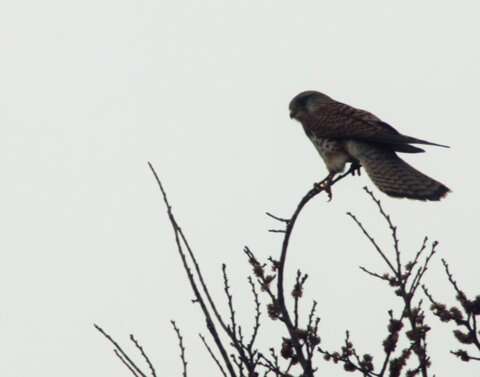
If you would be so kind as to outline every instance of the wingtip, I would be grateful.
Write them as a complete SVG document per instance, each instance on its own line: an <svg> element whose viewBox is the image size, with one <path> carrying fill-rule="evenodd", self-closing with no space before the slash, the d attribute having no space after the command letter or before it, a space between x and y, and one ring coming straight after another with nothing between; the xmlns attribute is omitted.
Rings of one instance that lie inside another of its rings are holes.
<svg viewBox="0 0 480 377"><path fill-rule="evenodd" d="M444 148L449 148L447 149L451 148L450 146L436 143L430 142L425 142L427 143L423 143L429 145L436 146Z"/></svg>
<svg viewBox="0 0 480 377"><path fill-rule="evenodd" d="M421 144L435 146L446 148L450 148L450 146L437 143L431 142L426 140L415 138L410 138L413 139L410 143L415 144Z"/></svg>

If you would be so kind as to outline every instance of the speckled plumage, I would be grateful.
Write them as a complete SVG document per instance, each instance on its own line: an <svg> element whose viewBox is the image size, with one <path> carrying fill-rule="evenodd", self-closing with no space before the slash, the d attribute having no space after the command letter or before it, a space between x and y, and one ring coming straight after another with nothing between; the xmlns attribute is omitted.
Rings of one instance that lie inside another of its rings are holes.
<svg viewBox="0 0 480 377"><path fill-rule="evenodd" d="M290 103L290 116L300 122L308 136L324 161L330 173L338 173L344 170L347 162L360 163L374 183L380 190L391 196L422 200L439 200L450 191L446 186L420 172L401 159L396 152L411 153L420 153L425 151L410 144L418 144L444 146L401 134L391 126L370 113L336 101L321 93L313 91L299 93Z"/></svg>

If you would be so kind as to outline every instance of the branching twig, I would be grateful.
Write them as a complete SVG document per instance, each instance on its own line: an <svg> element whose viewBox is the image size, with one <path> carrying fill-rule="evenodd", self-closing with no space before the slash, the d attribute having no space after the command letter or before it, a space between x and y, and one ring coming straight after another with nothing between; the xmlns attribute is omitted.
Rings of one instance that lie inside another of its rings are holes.
<svg viewBox="0 0 480 377"><path fill-rule="evenodd" d="M420 248L410 262L403 265L397 230L381 203L367 187L363 188L376 205L379 212L386 222L391 233L394 256L384 251L354 214L347 212L367 238L385 263L389 273L376 273L362 266L361 270L371 276L388 283L403 302L403 310L394 317L393 312L389 310L388 334L383 343L385 355L377 370L374 366L372 355L358 353L347 330L343 346L339 352L329 352L320 347L319 324L320 318L316 316L317 302L314 301L305 322L301 320L301 300L308 275L298 270L292 292L293 309L288 309L285 294L285 269L290 240L298 218L307 204L321 192L326 191L330 195L330 187L356 170L359 166L351 166L348 171L332 180L326 178L307 192L297 205L290 218L282 218L267 212L267 216L282 224L285 229L269 229L270 232L283 234L279 259L268 258L268 263L261 263L247 246L244 250L253 269L254 278L247 277L253 295L254 321L251 337L247 338L237 318L226 265L222 265L224 290L227 300L229 317L223 318L210 292L196 256L174 215L163 186L152 164L148 164L161 192L169 220L173 230L177 249L194 296L193 302L199 304L206 322L206 326L217 348L214 353L203 336L199 335L208 352L224 377L259 377L263 371L263 377L291 377L298 367L302 369L302 377L313 377L317 370L314 364L315 349L323 354L325 359L341 362L346 371L356 371L367 377L399 377L404 370L409 377L419 375L427 377L431 359L427 353L426 333L431 329L425 324L422 300L413 300L436 251L437 242L433 243L430 252L426 256L427 240L426 236ZM465 316L456 308L448 309L435 301L426 288L422 286L434 309L435 314L442 320L454 320L458 326L463 326L467 333L457 330L453 333L461 343L475 345L480 351L480 342L478 336L477 317L480 313L480 297L469 301L455 281L446 262L442 260L448 279L457 293L457 298L465 312ZM261 304L254 279L268 296L267 312L269 317L282 323L288 332L288 337L283 337L279 355L285 360L281 364L274 348L270 348L270 355L262 354L255 345L261 324ZM96 324L96 329L113 344L115 354L128 369L134 377L148 377L145 373L131 360L114 339ZM183 377L187 377L187 364L182 334L174 321L170 321L178 338L183 371ZM155 369L140 343L131 334L130 338L148 365L152 377L157 377ZM450 352L464 361L480 359L462 350ZM400 350L396 349L402 335L410 346ZM406 371L407 363L415 363L414 368ZM223 343L228 337L229 343ZM220 357L216 356L217 349Z"/></svg>
<svg viewBox="0 0 480 377"><path fill-rule="evenodd" d="M138 367L124 351L120 345L102 328L98 325L94 323L94 327L115 347L114 351L117 356L128 368L134 375L138 377L138 376L147 377L145 373Z"/></svg>
<svg viewBox="0 0 480 377"><path fill-rule="evenodd" d="M226 331L226 327L218 312L208 291L198 264L188 242L176 220L173 214L172 209L162 184L152 164L149 162L148 164L154 176L163 197L163 200L166 206L168 216L174 232L176 245L189 281L197 302L199 303L206 320L207 328L212 336L216 345L219 350L223 360L231 377L236 377L236 374L214 323L212 317L198 288L184 253L182 243L184 244L194 264L198 277L209 302L211 305L216 317L222 325L222 326Z"/></svg>
<svg viewBox="0 0 480 377"><path fill-rule="evenodd" d="M357 217L350 212L346 212L348 216L351 217L371 243L379 254L383 259L390 269L395 275L396 271L393 265L379 246L374 239L365 228L361 222L357 219Z"/></svg>
<svg viewBox="0 0 480 377"><path fill-rule="evenodd" d="M402 275L402 265L401 261L400 256L399 242L397 232L397 228L392 222L390 216L384 210L379 199L376 198L371 190L369 190L366 186L362 189L367 193L377 206L380 213L387 223L391 231L392 239L396 257L397 269L398 275Z"/></svg>
<svg viewBox="0 0 480 377"><path fill-rule="evenodd" d="M373 246L391 272L382 274L371 271L364 267L360 267L362 271L375 278L386 282L395 289L395 294L403 300L403 309L398 320L393 318L393 312L389 311L390 319L387 338L383 342L385 357L381 367L377 373L373 373L373 365L368 355L364 361L358 356L354 347L348 347L348 335L346 345L342 348L342 352L330 353L320 350L330 359L343 361L345 369L358 370L365 375L384 376L388 369L390 376L400 376L401 371L406 367L407 361L412 353L416 355L418 360L418 366L411 370L407 371L407 375L412 376L420 372L423 377L428 377L428 369L431 360L427 354L426 334L431 328L424 323L424 315L421 305L421 299L416 305L412 302L417 289L422 280L432 258L436 251L437 241L432 244L431 252L427 256L422 264L412 276L413 270L420 261L420 257L426 248L427 237L425 238L420 249L416 254L413 261L402 265L397 228L392 222L390 216L384 209L381 203L369 189L365 187L365 191L376 205L379 212L384 219L391 232L395 259L391 260L356 216L349 212L346 214L353 220ZM402 350L399 356L393 357L403 326L403 320L408 320L410 328L404 333L410 343L410 347Z"/></svg>
<svg viewBox="0 0 480 377"><path fill-rule="evenodd" d="M286 224L286 228L281 250L280 259L278 265L277 288L277 299L278 307L281 313L282 319L286 326L293 344L297 358L304 372L305 377L309 377L313 376L313 372L311 363L304 356L300 342L295 333L295 327L286 305L284 290L284 273L288 248L291 236L299 215L307 203L323 191L325 191L325 185L329 179L327 176L323 181L316 185L302 198L294 212ZM347 172L337 177L331 182L330 187L334 184L355 171L352 165Z"/></svg>
<svg viewBox="0 0 480 377"><path fill-rule="evenodd" d="M477 317L480 316L480 295L475 297L475 299L469 299L454 278L449 266L444 258L442 261L448 281L456 293L456 299L461 304L460 308L453 306L449 309L443 304L436 301L424 285L422 287L424 292L432 304L431 308L434 314L443 322L449 322L453 321L457 326L453 333L458 342L464 345L473 346L480 352L480 344L479 333L477 325ZM463 361L467 362L471 360L480 361L480 357L472 355L463 349L450 352Z"/></svg>

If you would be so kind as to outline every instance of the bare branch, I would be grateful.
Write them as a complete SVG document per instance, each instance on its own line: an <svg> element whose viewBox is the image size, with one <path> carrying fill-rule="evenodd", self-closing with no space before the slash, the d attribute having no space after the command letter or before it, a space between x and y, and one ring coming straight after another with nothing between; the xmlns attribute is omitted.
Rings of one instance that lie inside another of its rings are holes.
<svg viewBox="0 0 480 377"><path fill-rule="evenodd" d="M310 377L313 376L312 366L304 356L301 345L295 333L295 328L286 305L284 290L284 273L288 248L291 236L298 217L306 204L316 196L327 189L325 185L329 180L329 176L321 182L317 184L303 197L286 225L286 232L283 240L280 258L278 265L277 288L277 302L281 313L282 319L286 326L292 341L297 357L306 377ZM330 187L356 170L351 166L349 170L345 173L336 177L330 184Z"/></svg>
<svg viewBox="0 0 480 377"><path fill-rule="evenodd" d="M390 261L386 256L375 240L368 232L363 225L357 218L357 217L350 212L347 212L347 215L353 219L354 221L374 247L379 254L383 259L394 274L396 274L396 270Z"/></svg>
<svg viewBox="0 0 480 377"><path fill-rule="evenodd" d="M208 352L212 358L215 362L221 372L224 377L227 377L227 375L224 370L220 362L216 357L206 341L202 334L198 334L201 339Z"/></svg>
<svg viewBox="0 0 480 377"><path fill-rule="evenodd" d="M231 377L236 377L236 374L213 321L210 313L198 288L186 258L186 256L183 250L182 243L184 244L194 264L200 282L210 304L217 318L225 330L227 329L214 304L204 282L199 266L187 240L177 222L173 214L171 205L169 204L167 196L162 184L152 164L149 161L148 165L153 174L162 194L164 202L166 206L168 216L174 232L178 252L180 256L186 273L195 296L196 300L200 305L206 320L208 329L214 340L216 345L220 352Z"/></svg>
<svg viewBox="0 0 480 377"><path fill-rule="evenodd" d="M134 363L124 351L120 345L102 328L98 325L94 323L94 327L115 347L115 353L124 364L127 365L130 371L134 370L136 372L133 374L145 377L147 377L145 373Z"/></svg>
<svg viewBox="0 0 480 377"><path fill-rule="evenodd" d="M288 224L289 223L289 219L282 218L274 215L269 212L264 213L271 218L280 222Z"/></svg>
<svg viewBox="0 0 480 377"><path fill-rule="evenodd" d="M150 370L152 377L156 377L156 372L154 367L152 363L149 358L145 352L143 348L140 344L135 338L133 334L131 334L130 337L131 341L133 342L136 347L140 352L142 356L145 360Z"/></svg>
<svg viewBox="0 0 480 377"><path fill-rule="evenodd" d="M222 269L224 285L224 291L228 301L228 306L230 314L230 323L231 331L234 337L236 337L237 331L237 325L235 315L235 311L233 305L233 297L231 293L230 294L230 289L226 268L226 264L222 264Z"/></svg>
<svg viewBox="0 0 480 377"><path fill-rule="evenodd" d="M175 332L177 336L179 345L180 353L180 358L182 362L183 370L183 377L187 377L187 363L185 355L185 349L183 341L183 338L179 329L176 325L175 321L172 320L170 321Z"/></svg>
<svg viewBox="0 0 480 377"><path fill-rule="evenodd" d="M252 278L249 275L248 279L254 299L255 305L255 313L254 326L251 339L247 347L250 351L252 350L254 342L255 342L260 326L260 319L261 315L260 306L259 296L256 290L255 285Z"/></svg>
<svg viewBox="0 0 480 377"><path fill-rule="evenodd" d="M453 321L458 327L452 332L459 343L469 346L475 346L480 352L480 344L479 333L477 325L477 316L480 316L480 295L475 297L475 299L469 299L454 278L452 273L446 260L442 259L443 264L448 280L456 293L456 300L461 304L461 309L453 306L449 309L446 305L436 301L424 285L422 287L424 292L432 304L431 309L435 315L443 322L448 322ZM480 357L471 355L465 350L450 351L461 360L467 362L472 360L479 361Z"/></svg>
<svg viewBox="0 0 480 377"><path fill-rule="evenodd" d="M116 348L114 351L115 354L123 364L127 367L134 377L139 377L139 376L135 370Z"/></svg>
<svg viewBox="0 0 480 377"><path fill-rule="evenodd" d="M374 201L377 206L380 213L387 223L391 231L394 248L396 256L398 272L399 275L402 275L402 266L400 258L400 254L399 243L397 232L397 228L392 222L389 214L386 213L383 208L380 200L376 198L372 191L365 186L363 189L370 197Z"/></svg>
<svg viewBox="0 0 480 377"><path fill-rule="evenodd" d="M381 275L377 273L373 272L362 266L359 266L359 267L361 270L369 275L374 277L388 282L389 280L390 282L390 278L388 274Z"/></svg>

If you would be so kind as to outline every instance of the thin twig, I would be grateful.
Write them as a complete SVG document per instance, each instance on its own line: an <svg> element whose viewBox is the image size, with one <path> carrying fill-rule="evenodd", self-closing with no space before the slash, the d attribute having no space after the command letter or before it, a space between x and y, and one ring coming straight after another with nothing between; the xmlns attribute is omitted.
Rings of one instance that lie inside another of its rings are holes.
<svg viewBox="0 0 480 377"><path fill-rule="evenodd" d="M424 275L427 270L432 257L433 257L436 252L436 248L438 245L438 241L433 241L431 250L429 254L426 258L424 263L422 267L420 267L417 275L415 276L410 288L409 293L410 296L413 296L421 282L422 279Z"/></svg>
<svg viewBox="0 0 480 377"><path fill-rule="evenodd" d="M115 354L119 359L127 368L132 373L134 377L139 377L139 376L133 367L129 364L127 360L125 360L121 353L116 349L114 349L114 352Z"/></svg>
<svg viewBox="0 0 480 377"><path fill-rule="evenodd" d="M131 334L130 337L131 341L133 342L136 347L140 352L142 356L145 360L151 372L152 377L156 377L156 372L154 367L151 361L145 352L143 348L140 344L135 338L133 334Z"/></svg>
<svg viewBox="0 0 480 377"><path fill-rule="evenodd" d="M226 269L226 264L222 264L222 270L224 285L224 290L226 297L227 295L228 306L230 314L230 319L231 333L232 331L234 337L236 337L237 331L237 325L235 315L235 311L233 305L233 297L231 293L230 294L230 289L227 272Z"/></svg>
<svg viewBox="0 0 480 377"><path fill-rule="evenodd" d="M390 229L394 245L394 249L396 256L398 275L401 276L402 274L402 266L400 256L399 242L397 234L397 228L392 222L389 214L387 214L384 210L380 200L376 198L372 191L365 186L363 189L368 194L378 207L380 213L387 223Z"/></svg>
<svg viewBox="0 0 480 377"><path fill-rule="evenodd" d="M286 232L286 230L278 229L269 229L268 232L273 233L278 233L285 234Z"/></svg>
<svg viewBox="0 0 480 377"><path fill-rule="evenodd" d="M212 358L215 362L221 372L224 377L227 377L227 375L224 370L220 362L216 357L206 341L202 334L198 334L201 339L208 352Z"/></svg>
<svg viewBox="0 0 480 377"><path fill-rule="evenodd" d="M94 323L94 327L107 339L112 343L117 351L118 352L114 352L119 356L117 353L121 355L120 359L124 364L128 363L129 364L131 368L128 369L132 370L133 369L139 375L143 377L147 377L145 373L135 364L123 350L121 346L102 328L98 325Z"/></svg>
<svg viewBox="0 0 480 377"><path fill-rule="evenodd" d="M449 266L445 259L443 258L442 257L441 261L443 265L449 281L457 293L458 295L462 296L466 295L464 293L459 287L456 281L453 276L453 275L450 271Z"/></svg>
<svg viewBox="0 0 480 377"><path fill-rule="evenodd" d="M472 356L466 352L461 350L456 350L458 351L450 351L450 353L456 356L465 361L473 360L478 361L480 361L480 357L476 357Z"/></svg>
<svg viewBox="0 0 480 377"><path fill-rule="evenodd" d="M254 299L255 305L255 314L254 325L251 339L247 347L251 352L252 349L255 341L259 331L260 325L260 319L261 315L260 306L259 296L256 290L252 277L249 276L248 279Z"/></svg>
<svg viewBox="0 0 480 377"><path fill-rule="evenodd" d="M172 320L170 321L178 339L180 352L180 358L182 362L183 370L183 377L187 377L187 363L185 355L185 349L183 341L183 338L179 329L176 325L175 321Z"/></svg>
<svg viewBox="0 0 480 377"><path fill-rule="evenodd" d="M288 224L289 223L289 219L282 218L274 215L269 212L265 212L265 214L273 219L278 221L281 222Z"/></svg>
<svg viewBox="0 0 480 377"><path fill-rule="evenodd" d="M373 272L362 266L359 266L360 269L364 272L374 277L385 281L389 281L389 277L385 275L381 275L377 273Z"/></svg>
<svg viewBox="0 0 480 377"><path fill-rule="evenodd" d="M165 205L167 209L167 213L175 235L175 240L177 247L180 256L186 273L195 296L196 301L199 303L207 323L207 328L212 336L231 377L236 377L236 374L213 321L210 313L197 286L183 250L182 243L186 246L188 252L194 264L198 276L204 291L212 307L217 318L225 330L226 328L212 300L204 282L200 269L192 250L188 242L176 220L173 214L172 208L169 202L163 186L152 164L148 161L148 165L155 179L162 194Z"/></svg>
<svg viewBox="0 0 480 377"><path fill-rule="evenodd" d="M396 274L397 272L396 270L390 261L386 256L382 250L378 245L375 240L368 232L363 225L357 218L357 217L350 212L347 212L347 215L352 218L357 225L373 246L386 263L393 273Z"/></svg>

